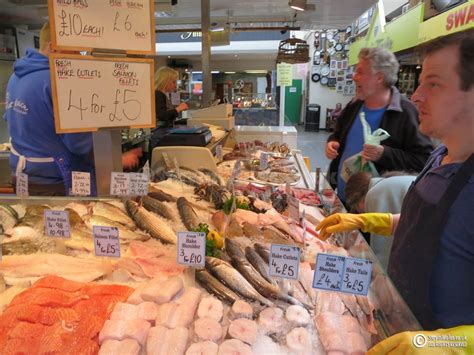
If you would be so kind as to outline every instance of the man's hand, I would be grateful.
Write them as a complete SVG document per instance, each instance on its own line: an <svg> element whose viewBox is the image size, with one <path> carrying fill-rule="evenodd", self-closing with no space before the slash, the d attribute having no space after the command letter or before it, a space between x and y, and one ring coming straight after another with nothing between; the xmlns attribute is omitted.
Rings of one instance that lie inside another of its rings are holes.
<svg viewBox="0 0 474 355"><path fill-rule="evenodd" d="M377 161L382 157L384 150L384 146L380 145L375 145L365 144L363 145L362 158L366 161Z"/></svg>
<svg viewBox="0 0 474 355"><path fill-rule="evenodd" d="M338 150L340 146L339 142L335 141L329 141L328 143L327 141L325 153L327 158L332 160L336 158L338 155Z"/></svg>
<svg viewBox="0 0 474 355"><path fill-rule="evenodd" d="M176 108L176 111L179 113L183 111L188 110L188 106L187 103L183 103L179 104Z"/></svg>

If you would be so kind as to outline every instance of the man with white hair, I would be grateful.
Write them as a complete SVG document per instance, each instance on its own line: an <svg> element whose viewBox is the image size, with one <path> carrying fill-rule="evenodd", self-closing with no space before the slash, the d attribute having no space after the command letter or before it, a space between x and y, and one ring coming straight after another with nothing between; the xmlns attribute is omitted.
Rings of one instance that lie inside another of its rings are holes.
<svg viewBox="0 0 474 355"><path fill-rule="evenodd" d="M401 170L412 172L420 172L433 148L431 141L418 131L418 113L416 107L394 87L398 77L399 64L393 53L382 48L362 48L359 54L359 60L353 78L356 83L356 98L346 106L338 119L334 133L329 136L326 148L326 156L332 160L328 175L332 186L337 188L337 192L340 199L345 202L344 190L345 182L341 176L343 164L346 159L360 152L364 161L372 161L380 174L388 171ZM378 145L364 144L362 123L359 117L361 111L365 113L365 118L373 131L379 127L390 133L390 137Z"/></svg>

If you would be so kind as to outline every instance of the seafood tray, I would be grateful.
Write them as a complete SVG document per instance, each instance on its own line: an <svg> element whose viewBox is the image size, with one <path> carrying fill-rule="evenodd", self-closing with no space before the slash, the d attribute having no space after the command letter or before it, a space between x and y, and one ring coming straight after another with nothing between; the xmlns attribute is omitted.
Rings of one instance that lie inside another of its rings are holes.
<svg viewBox="0 0 474 355"><path fill-rule="evenodd" d="M124 252L121 259L112 261L101 258L75 259L83 254L71 256L60 249L62 241L51 245L17 244L11 254L23 248L39 266L30 265L24 276L19 274L28 255L4 256L2 275L9 286L20 277L36 276L46 266L67 264L70 271L81 267L81 272L66 272L63 266L54 266L58 277L76 277L73 281L87 283L111 274L120 280L127 275L143 280L126 302L118 302L112 313L104 314L97 329L100 346L106 348L130 346L137 353L149 348L156 352L166 353L166 346L175 346L183 351L201 353L209 347L209 351L237 351L242 353L257 354L266 352L291 354L303 350L311 349L314 354L332 350L332 340L339 339L338 347L351 341L364 350L384 338L400 331L419 329L419 325L381 268L370 248L359 233L346 233L333 236L325 243L315 237L305 242L301 227L290 225L286 218L260 201L249 201L250 210L239 209L232 214L229 223L223 211L215 211L212 206L221 205L228 196L221 177L203 169L196 171L182 169L178 177L173 171L161 171L156 183L151 183L149 196L141 199L140 203L130 200L82 198L50 198L34 197L26 199L12 197L1 199L6 206L23 206L26 212L18 229L20 234L25 223L31 230L43 228L38 221L45 205L58 208L70 207L71 229L75 234L65 247L76 252L85 246L82 236L84 225L75 220L74 210L87 225L101 222L100 214L117 221L124 214L120 234ZM369 297L348 295L311 289L316 253L327 253L368 259L374 262ZM207 256L205 269L189 271L176 264L176 231L195 229L197 222L212 222L216 230L220 230L218 222L228 226L224 248L218 257ZM303 259L300 265L300 279L291 284L268 277L265 268L268 264L269 243L303 245ZM117 343L117 328L131 332L126 344ZM352 324L351 330L334 328L334 324L346 320ZM9 210L1 209L2 224L9 223ZM34 247L49 249L49 254L35 254ZM128 273L118 273L118 265ZM230 227L237 233L231 237ZM15 259L17 264L8 266ZM137 314L145 318L137 320Z"/></svg>

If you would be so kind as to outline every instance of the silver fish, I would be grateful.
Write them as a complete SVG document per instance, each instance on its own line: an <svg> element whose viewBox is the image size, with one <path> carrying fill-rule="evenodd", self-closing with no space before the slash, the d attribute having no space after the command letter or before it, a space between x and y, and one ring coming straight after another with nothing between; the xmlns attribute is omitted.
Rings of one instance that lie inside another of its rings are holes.
<svg viewBox="0 0 474 355"><path fill-rule="evenodd" d="M51 253L66 254L66 249L62 241L58 240L54 238L44 237L40 237L36 238L29 238L19 239L14 241L2 243L2 255L24 255L38 253L38 252L45 253Z"/></svg>
<svg viewBox="0 0 474 355"><path fill-rule="evenodd" d="M102 216L96 215L86 217L86 222L89 228L92 229L92 226L107 226L116 227L119 231L120 242L129 242L135 240L143 241L149 239L149 236L143 234L136 231L132 231L127 228L123 225L119 223Z"/></svg>
<svg viewBox="0 0 474 355"><path fill-rule="evenodd" d="M184 225L185 225L188 230L192 230L198 227L199 222L198 221L198 217L196 213L191 205L185 197L180 197L177 201L177 205L179 213Z"/></svg>
<svg viewBox="0 0 474 355"><path fill-rule="evenodd" d="M238 272L232 265L220 259L210 257L206 257L206 268L220 280L222 280L229 288L248 299L256 300L265 305L272 307L273 303L258 293L252 285L247 281L245 277Z"/></svg>
<svg viewBox="0 0 474 355"><path fill-rule="evenodd" d="M254 246L255 250L262 258L266 263L269 263L270 255L269 249L263 245L259 243L255 243Z"/></svg>
<svg viewBox="0 0 474 355"><path fill-rule="evenodd" d="M219 185L223 186L224 184L220 176L214 172L208 169L204 168L197 169L212 179L214 183L216 183Z"/></svg>
<svg viewBox="0 0 474 355"><path fill-rule="evenodd" d="M131 200L127 200L125 204L127 211L140 228L148 232L152 237L160 240L167 243L176 244L177 242L177 237L174 231L165 223L161 220L154 214L141 207L135 202Z"/></svg>
<svg viewBox="0 0 474 355"><path fill-rule="evenodd" d="M136 225L130 217L119 208L111 204L104 202L96 202L92 208L92 214L101 216L122 224L131 230L136 229Z"/></svg>
<svg viewBox="0 0 474 355"><path fill-rule="evenodd" d="M43 229L44 221L44 211L51 208L46 205L31 205L26 208L26 213L17 226L26 226L30 227L34 229L41 230Z"/></svg>
<svg viewBox="0 0 474 355"><path fill-rule="evenodd" d="M177 200L177 198L167 193L162 190L155 187L150 187L150 192L149 190L148 196L163 202L176 202Z"/></svg>
<svg viewBox="0 0 474 355"><path fill-rule="evenodd" d="M263 259L252 247L248 246L245 249L245 254L247 258L252 265L267 281L276 286L277 285L275 281L270 277L269 272L269 265Z"/></svg>
<svg viewBox="0 0 474 355"><path fill-rule="evenodd" d="M202 269L203 270L196 270L195 276L199 283L204 288L209 292L213 294L218 298L232 305L235 301L240 300L240 297L233 291L224 285L206 270Z"/></svg>
<svg viewBox="0 0 474 355"><path fill-rule="evenodd" d="M144 208L151 212L158 214L167 219L174 221L175 219L169 207L164 203L158 200L148 196L143 196L141 200Z"/></svg>
<svg viewBox="0 0 474 355"><path fill-rule="evenodd" d="M1 234L2 233L7 230L14 227L18 222L19 218L17 213L14 209L9 206L4 204L0 204L0 226L2 230L0 230Z"/></svg>
<svg viewBox="0 0 474 355"><path fill-rule="evenodd" d="M227 238L225 242L226 251L231 258L231 263L249 282L260 294L268 298L273 298L281 300L291 304L299 305L308 308L312 308L308 304L304 304L296 299L282 292L277 286L273 285L263 278L253 267L249 262L240 248L237 243Z"/></svg>

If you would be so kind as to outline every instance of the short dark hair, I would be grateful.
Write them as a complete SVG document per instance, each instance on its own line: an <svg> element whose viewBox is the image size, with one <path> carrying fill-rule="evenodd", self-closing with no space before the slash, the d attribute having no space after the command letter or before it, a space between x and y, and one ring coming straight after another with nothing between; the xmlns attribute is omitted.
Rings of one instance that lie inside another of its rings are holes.
<svg viewBox="0 0 474 355"><path fill-rule="evenodd" d="M368 192L369 188L370 181L372 177L371 173L363 172L359 172L352 175L348 180L346 184L344 192L346 199L346 205L349 210L355 212L358 204L361 200L365 200L365 198Z"/></svg>
<svg viewBox="0 0 474 355"><path fill-rule="evenodd" d="M447 36L439 37L425 44L420 48L422 56L426 56L450 46L456 46L458 50L458 59L459 57L457 72L460 79L460 89L463 91L468 91L474 84L474 30L465 30L467 31L460 32Z"/></svg>

